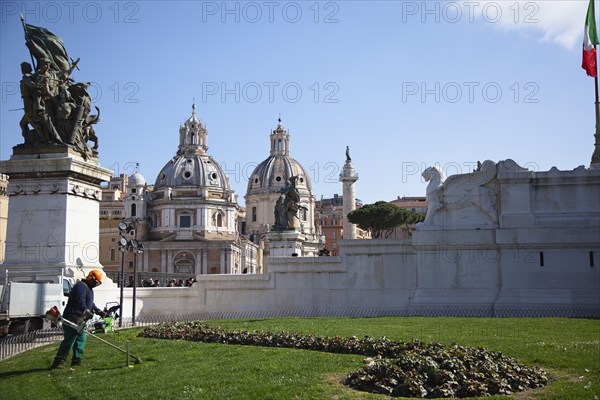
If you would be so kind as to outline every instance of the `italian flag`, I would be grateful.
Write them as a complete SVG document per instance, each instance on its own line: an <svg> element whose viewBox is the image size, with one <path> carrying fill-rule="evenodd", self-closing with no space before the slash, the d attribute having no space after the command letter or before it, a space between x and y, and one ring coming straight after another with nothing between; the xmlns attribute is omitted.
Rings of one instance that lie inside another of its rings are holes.
<svg viewBox="0 0 600 400"><path fill-rule="evenodd" d="M583 55L582 68L586 70L587 75L593 77L597 77L597 65L596 50L595 46L599 44L596 27L595 19L594 0L590 0L585 23L583 46Z"/></svg>

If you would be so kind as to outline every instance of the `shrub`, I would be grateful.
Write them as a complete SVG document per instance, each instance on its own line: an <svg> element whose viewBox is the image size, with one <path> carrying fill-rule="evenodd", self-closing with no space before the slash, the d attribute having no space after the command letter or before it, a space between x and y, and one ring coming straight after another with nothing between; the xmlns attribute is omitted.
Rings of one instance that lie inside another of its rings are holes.
<svg viewBox="0 0 600 400"><path fill-rule="evenodd" d="M392 341L384 337L377 339L366 336L362 338L322 337L284 332L272 333L257 331L229 331L197 321L165 323L146 328L138 335L145 338L178 339L216 343L302 349L334 353L363 355L368 357L361 369L348 375L344 381L346 385L357 390L394 396L415 397L468 397L501 394L509 394L546 385L549 381L545 371L539 368L520 365L515 359L485 349L464 347L456 345L447 348L437 343L425 343L419 340L407 342Z"/></svg>

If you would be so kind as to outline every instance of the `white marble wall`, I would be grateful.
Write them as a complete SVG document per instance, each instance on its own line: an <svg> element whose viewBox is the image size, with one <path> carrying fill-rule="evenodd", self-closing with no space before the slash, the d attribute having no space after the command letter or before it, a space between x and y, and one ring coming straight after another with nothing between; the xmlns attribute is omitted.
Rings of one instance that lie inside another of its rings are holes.
<svg viewBox="0 0 600 400"><path fill-rule="evenodd" d="M495 191L498 220L494 226L477 211L479 217L472 220L462 218L455 228L447 225L415 231L412 240L345 240L340 243L341 257L270 258L268 274L230 276L208 275L198 276L198 287L181 289L163 288L138 290L138 315L148 316L207 313L219 315L393 315L562 316L600 317L600 171L582 168L570 171L531 172L508 161L498 165L498 175L486 183ZM454 211L450 208L441 210L439 221L451 221L443 213ZM458 215L468 215L468 208L461 206Z"/></svg>
<svg viewBox="0 0 600 400"><path fill-rule="evenodd" d="M101 197L99 182L110 177L110 171L93 164L71 157L38 158L21 156L22 157L1 162L1 169L12 172L7 191L10 197L7 232L7 244L5 266L34 266L47 265L65 267L101 267L99 260L99 201Z"/></svg>

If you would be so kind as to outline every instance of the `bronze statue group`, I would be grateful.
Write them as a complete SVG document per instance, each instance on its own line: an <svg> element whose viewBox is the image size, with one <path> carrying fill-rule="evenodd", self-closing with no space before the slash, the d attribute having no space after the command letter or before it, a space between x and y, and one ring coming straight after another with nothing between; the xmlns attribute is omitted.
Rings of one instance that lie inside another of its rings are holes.
<svg viewBox="0 0 600 400"><path fill-rule="evenodd" d="M24 106L24 115L20 123L25 147L50 146L66 146L72 148L84 158L97 157L98 139L93 127L99 120L99 108L96 115L90 115L92 103L87 90L89 83L76 82L70 77L80 59L73 61L69 59L61 39L47 30L24 23L26 43L31 55L33 65L27 62L21 64L22 79L19 85ZM91 140L93 147L88 144Z"/></svg>

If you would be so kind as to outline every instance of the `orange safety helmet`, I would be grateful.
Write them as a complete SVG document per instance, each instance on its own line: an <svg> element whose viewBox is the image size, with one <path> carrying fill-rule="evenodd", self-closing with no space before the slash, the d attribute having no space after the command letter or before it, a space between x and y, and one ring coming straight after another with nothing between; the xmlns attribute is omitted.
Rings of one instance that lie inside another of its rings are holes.
<svg viewBox="0 0 600 400"><path fill-rule="evenodd" d="M99 284L103 283L102 282L102 273L98 270L94 270L91 270L86 278L86 280L90 280L95 281Z"/></svg>

